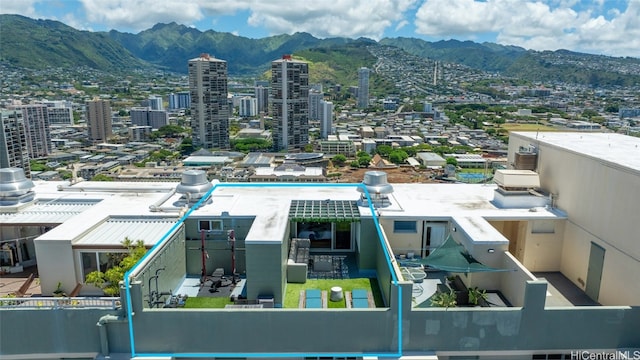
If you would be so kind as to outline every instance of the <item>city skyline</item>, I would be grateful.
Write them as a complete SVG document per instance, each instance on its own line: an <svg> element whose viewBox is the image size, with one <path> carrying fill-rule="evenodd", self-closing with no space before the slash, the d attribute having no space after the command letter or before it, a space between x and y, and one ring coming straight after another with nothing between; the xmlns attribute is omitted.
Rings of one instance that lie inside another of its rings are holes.
<svg viewBox="0 0 640 360"><path fill-rule="evenodd" d="M614 56L640 57L640 24L636 21L640 16L640 0L547 0L543 1L463 0L327 1L303 2L284 5L281 1L259 2L250 0L209 2L196 1L186 4L167 1L138 1L134 2L83 0L53 1L49 0L4 0L0 12L57 20L81 30L102 31L115 30L136 33L159 23L175 22L197 28L202 31L213 30L253 38L259 38L286 33L307 32L319 38L334 37L365 37L377 40L386 37L413 37L431 41L453 39L514 45L536 50L554 50L561 49Z"/></svg>

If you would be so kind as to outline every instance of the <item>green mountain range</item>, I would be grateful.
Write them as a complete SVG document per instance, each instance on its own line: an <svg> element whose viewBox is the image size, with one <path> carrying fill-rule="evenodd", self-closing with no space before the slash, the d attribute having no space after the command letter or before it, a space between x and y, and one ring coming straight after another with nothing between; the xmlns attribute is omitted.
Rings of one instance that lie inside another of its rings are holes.
<svg viewBox="0 0 640 360"><path fill-rule="evenodd" d="M236 76L247 75L258 76L267 70L271 61L291 53L312 63L312 81L350 83L355 79L355 69L361 66L372 66L376 60L367 49L371 46L391 46L399 48L410 54L433 60L464 65L470 68L531 81L626 86L640 83L640 58L619 58L577 53L564 50L538 52L513 46L452 40L432 42L411 38L385 38L378 42L368 39L327 38L319 39L307 33L273 36L260 39L253 39L211 30L203 31L174 23L160 24L136 34L115 31L105 32L80 31L59 22L50 20L36 20L16 15L0 15L0 61L19 67L35 68L84 66L106 71L152 68L186 74L188 60L204 52L228 61L229 73Z"/></svg>
<svg viewBox="0 0 640 360"><path fill-rule="evenodd" d="M125 49L121 44L113 40L105 33L82 31L77 30L58 21L46 20L36 20L16 15L0 15L0 61L19 67L34 68L59 67L63 68L85 66L96 69L110 71L146 67L145 63Z"/></svg>

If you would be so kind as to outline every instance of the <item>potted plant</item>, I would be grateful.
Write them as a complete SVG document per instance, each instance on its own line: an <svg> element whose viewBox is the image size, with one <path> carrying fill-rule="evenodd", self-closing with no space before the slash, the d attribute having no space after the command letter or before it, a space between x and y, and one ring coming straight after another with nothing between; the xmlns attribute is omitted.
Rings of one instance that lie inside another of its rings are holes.
<svg viewBox="0 0 640 360"><path fill-rule="evenodd" d="M431 299L431 305L435 307L443 307L447 308L451 307L455 307L457 303L456 299L456 295L454 291L450 290L449 292L437 292Z"/></svg>
<svg viewBox="0 0 640 360"><path fill-rule="evenodd" d="M53 291L53 296L56 297L66 297L67 295L62 288L62 283L58 281L56 290Z"/></svg>
<svg viewBox="0 0 640 360"><path fill-rule="evenodd" d="M486 295L486 290L481 290L477 288L479 287L468 288L468 295L469 303L472 305L477 306L479 305L481 301L486 302L488 298L487 293Z"/></svg>

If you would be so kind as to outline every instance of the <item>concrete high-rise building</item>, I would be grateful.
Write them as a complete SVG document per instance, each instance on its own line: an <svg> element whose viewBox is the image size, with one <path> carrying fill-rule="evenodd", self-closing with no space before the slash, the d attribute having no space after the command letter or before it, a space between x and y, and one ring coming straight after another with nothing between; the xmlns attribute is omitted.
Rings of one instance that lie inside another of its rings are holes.
<svg viewBox="0 0 640 360"><path fill-rule="evenodd" d="M289 55L285 55L280 59L272 62L271 71L272 75L271 86L271 96L272 100L271 113L273 120L273 147L275 151L301 149L308 144L309 120L308 116L309 98L309 81L308 63L294 59Z"/></svg>
<svg viewBox="0 0 640 360"><path fill-rule="evenodd" d="M130 141L139 142L141 142L148 141L150 137L152 130L151 126L133 126L129 128L129 137Z"/></svg>
<svg viewBox="0 0 640 360"><path fill-rule="evenodd" d="M148 100L149 102L149 107L153 110L164 110L163 101L162 97L157 95L151 95Z"/></svg>
<svg viewBox="0 0 640 360"><path fill-rule="evenodd" d="M73 125L73 112L72 108L62 107L48 107L47 109L49 120L50 125Z"/></svg>
<svg viewBox="0 0 640 360"><path fill-rule="evenodd" d="M370 70L365 67L361 67L358 71L358 77L359 81L358 85L357 102L357 107L363 109L367 108L369 105L369 76Z"/></svg>
<svg viewBox="0 0 640 360"><path fill-rule="evenodd" d="M153 110L147 107L135 107L130 110L131 124L134 126L150 126L154 129L158 129L164 126L169 125L169 116L167 112L163 110Z"/></svg>
<svg viewBox="0 0 640 360"><path fill-rule="evenodd" d="M314 89L309 91L309 120L320 120L321 118L320 112L321 102L323 100L324 94L320 91Z"/></svg>
<svg viewBox="0 0 640 360"><path fill-rule="evenodd" d="M41 103L47 106L49 121L49 125L73 125L73 116L72 103L69 101L50 101L46 100Z"/></svg>
<svg viewBox="0 0 640 360"><path fill-rule="evenodd" d="M227 62L206 54L201 54L198 58L190 59L188 65L190 94L191 98L191 124L193 140L193 144L208 149L229 149L229 125L230 107L228 99L227 76Z"/></svg>
<svg viewBox="0 0 640 360"><path fill-rule="evenodd" d="M108 140L112 135L112 117L110 103L108 100L96 100L88 101L86 114L89 130L89 139L92 141L98 141L103 142Z"/></svg>
<svg viewBox="0 0 640 360"><path fill-rule="evenodd" d="M242 117L251 117L256 116L258 112L257 107L257 99L247 96L240 99L239 114Z"/></svg>
<svg viewBox="0 0 640 360"><path fill-rule="evenodd" d="M332 135L333 117L333 103L329 101L320 101L320 131L322 139L327 139L328 135Z"/></svg>
<svg viewBox="0 0 640 360"><path fill-rule="evenodd" d="M255 97L257 101L257 109L259 113L267 113L269 110L269 88L267 84L266 86L260 85L256 85L255 90Z"/></svg>
<svg viewBox="0 0 640 360"><path fill-rule="evenodd" d="M172 93L168 95L169 109L172 110L181 109L185 109L190 108L191 101L190 92L179 92L177 93Z"/></svg>
<svg viewBox="0 0 640 360"><path fill-rule="evenodd" d="M30 177L30 160L25 130L21 112L14 110L1 111L0 116L0 168L9 168L16 167L21 168L25 171L25 176Z"/></svg>
<svg viewBox="0 0 640 360"><path fill-rule="evenodd" d="M45 157L52 152L52 147L51 136L49 126L49 118L47 108L47 106L42 104L34 104L30 105L24 105L16 107L16 108L21 110L29 154L31 158Z"/></svg>

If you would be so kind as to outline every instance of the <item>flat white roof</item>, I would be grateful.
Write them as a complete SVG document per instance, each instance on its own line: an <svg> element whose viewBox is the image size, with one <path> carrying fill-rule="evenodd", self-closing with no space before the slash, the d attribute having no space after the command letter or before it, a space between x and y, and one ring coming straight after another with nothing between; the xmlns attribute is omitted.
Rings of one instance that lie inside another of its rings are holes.
<svg viewBox="0 0 640 360"><path fill-rule="evenodd" d="M74 212L60 225L39 237L37 241L68 241L78 245L95 246L119 245L124 238L123 233L132 238L145 240L148 244L153 244L161 238L183 214L185 209L175 208L181 195L172 193L177 183L117 182L82 182L70 187L65 187L66 182L46 182L38 181L35 188L37 201L59 200L57 209ZM289 225L289 211L292 200L336 200L357 201L361 195L357 190L357 184L345 184L223 183L218 185L211 195L211 203L203 205L190 214L190 218L228 216L254 218L253 224L246 238L247 242L281 242ZM394 191L390 196L391 206L375 210L383 218L412 220L425 219L447 221L453 218L483 218L489 220L558 219L567 217L557 210L542 208L531 211L527 209L499 209L492 204L496 184L392 184ZM16 212L22 219L30 222L48 218L44 212L28 213L29 206ZM360 207L361 218L372 217L368 207ZM70 205L69 203L82 204L82 201L96 205ZM477 229L480 237L486 230ZM63 185L63 191L58 190L57 185Z"/></svg>
<svg viewBox="0 0 640 360"><path fill-rule="evenodd" d="M613 133L571 132L514 132L510 134L523 138L526 138L558 148L565 149L571 152L582 154L594 158L599 159L640 172L640 138Z"/></svg>

